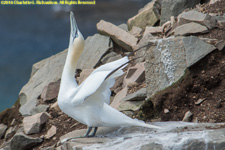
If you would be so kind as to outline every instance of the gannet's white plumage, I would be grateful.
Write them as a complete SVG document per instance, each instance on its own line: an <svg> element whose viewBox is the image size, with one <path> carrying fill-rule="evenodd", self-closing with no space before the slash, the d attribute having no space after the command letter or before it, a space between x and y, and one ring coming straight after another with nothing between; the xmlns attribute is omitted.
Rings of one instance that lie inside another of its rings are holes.
<svg viewBox="0 0 225 150"><path fill-rule="evenodd" d="M66 60L62 75L60 88L58 98L58 104L61 110L68 115L74 119L90 127L99 127L106 126L104 127L127 126L141 126L151 128L158 128L157 126L149 125L137 120L132 119L115 109L109 106L111 93L110 88L114 85L115 81L115 77L121 76L123 74L122 67L115 72L109 76L108 75L117 68L122 65L128 62L128 57L124 57L120 59L110 63L103 65L92 72L88 78L80 85L78 86L75 80L75 71L78 60L83 50L84 46L84 40L82 35L78 29L75 20L73 13L71 12L70 16L71 24L71 30L70 41Z"/></svg>

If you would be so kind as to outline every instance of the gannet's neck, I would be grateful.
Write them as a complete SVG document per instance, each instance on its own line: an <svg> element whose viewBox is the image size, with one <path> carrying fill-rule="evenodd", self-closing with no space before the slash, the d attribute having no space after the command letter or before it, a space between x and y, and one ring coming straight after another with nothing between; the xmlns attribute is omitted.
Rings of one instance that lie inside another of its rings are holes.
<svg viewBox="0 0 225 150"><path fill-rule="evenodd" d="M69 45L68 52L66 60L63 71L61 81L61 86L66 86L68 87L69 85L74 86L74 83L77 87L77 84L75 80L75 73L78 60L84 48L84 40L82 35L79 31L78 36L78 37L74 39L74 41Z"/></svg>

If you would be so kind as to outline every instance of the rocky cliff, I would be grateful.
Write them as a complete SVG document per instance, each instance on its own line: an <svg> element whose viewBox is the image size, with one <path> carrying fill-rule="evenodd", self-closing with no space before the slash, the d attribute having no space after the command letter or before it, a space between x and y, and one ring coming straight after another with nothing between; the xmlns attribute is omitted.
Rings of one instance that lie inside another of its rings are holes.
<svg viewBox="0 0 225 150"><path fill-rule="evenodd" d="M61 140L73 136L78 136L83 134L85 126L64 114L59 108L57 104L57 98L63 66L66 58L67 50L39 62L33 65L31 76L27 84L21 89L17 103L11 108L0 113L0 148L16 150L33 149L51 150L52 149L64 150L78 148L97 149L96 144L107 146L116 149L122 149L118 143L122 143L128 139L141 140L139 144L129 147L132 142L124 145L126 149L166 149L166 145L159 142L159 135L164 137L166 132L168 137L176 133L180 132L179 138L182 139L177 146L183 149L200 149L213 147L220 150L224 145L224 139L220 130L225 124L214 124L225 122L225 112L224 114L225 103L224 99L225 75L225 1L212 1L209 2L192 0L170 0L166 1L154 0L141 9L136 16L129 18L127 24L116 26L109 22L102 20L97 24L98 33L86 39L84 51L80 58L76 75L76 79L79 84L96 68L101 65L118 59L137 49L141 49L130 58L140 57L125 68L126 73L122 76L116 79L116 83L112 89L111 106L131 117L140 119L145 121L158 122L157 125L165 126L159 122L168 121L178 121L200 123L207 123L209 124L167 123L167 130L161 132L145 130L138 128L106 129L102 128L97 134L97 138L89 139L80 139L75 142L67 142L62 144ZM197 135L202 136L201 138L191 137L185 140L187 132L192 132ZM149 137L145 140L139 139L144 135L154 135L155 132L159 133L153 137ZM122 136L121 142L113 136ZM206 130L207 132L194 133L195 130L200 131ZM215 132L208 131L209 128L214 128ZM205 142L205 134L209 136ZM177 141L171 141L172 146ZM206 147L205 143L210 144ZM151 46L145 46L151 44Z"/></svg>

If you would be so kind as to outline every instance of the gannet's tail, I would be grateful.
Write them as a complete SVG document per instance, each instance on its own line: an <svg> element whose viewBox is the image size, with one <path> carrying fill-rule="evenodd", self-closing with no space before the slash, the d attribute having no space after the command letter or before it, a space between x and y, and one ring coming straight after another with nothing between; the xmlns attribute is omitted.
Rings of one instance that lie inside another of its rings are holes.
<svg viewBox="0 0 225 150"><path fill-rule="evenodd" d="M105 103L103 107L103 111L101 115L102 126L114 127L119 126L123 127L128 126L137 126L149 128L161 129L163 128L153 125L147 124L142 121L135 119L133 119L120 112L114 108Z"/></svg>

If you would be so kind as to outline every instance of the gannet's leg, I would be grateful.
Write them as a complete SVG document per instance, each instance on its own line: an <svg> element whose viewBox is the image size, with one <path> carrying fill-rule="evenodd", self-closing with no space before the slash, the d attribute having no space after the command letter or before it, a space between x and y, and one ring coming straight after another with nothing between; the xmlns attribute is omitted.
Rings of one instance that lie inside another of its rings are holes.
<svg viewBox="0 0 225 150"><path fill-rule="evenodd" d="M94 137L96 134L98 127L95 127L93 133L87 137Z"/></svg>
<svg viewBox="0 0 225 150"><path fill-rule="evenodd" d="M70 140L78 138L84 138L91 137L95 136L97 129L96 128L98 127L95 127L93 133L90 135L89 135L92 130L92 127L88 127L88 129L85 135L84 136L80 136L76 137L68 138L61 140L61 143L63 143Z"/></svg>
<svg viewBox="0 0 225 150"><path fill-rule="evenodd" d="M88 127L88 130L84 136L85 137L89 137L90 132L92 131L92 127Z"/></svg>

